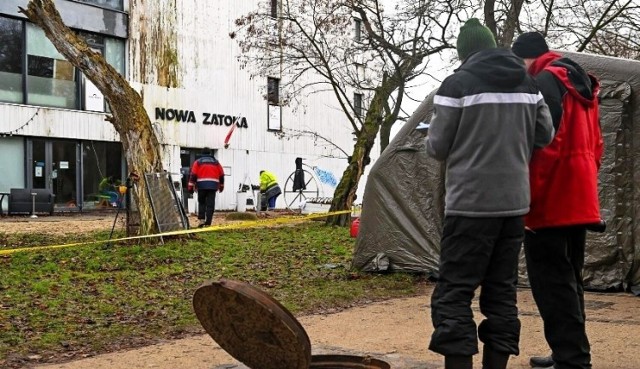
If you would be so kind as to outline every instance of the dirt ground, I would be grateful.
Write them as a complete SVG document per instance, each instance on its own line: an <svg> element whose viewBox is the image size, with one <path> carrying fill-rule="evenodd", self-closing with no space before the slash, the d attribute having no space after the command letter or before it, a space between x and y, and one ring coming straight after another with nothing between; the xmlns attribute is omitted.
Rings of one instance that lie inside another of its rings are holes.
<svg viewBox="0 0 640 369"><path fill-rule="evenodd" d="M8 216L0 217L0 231L8 234L20 232L33 232L55 234L63 234L89 232L110 229L113 225L116 214L115 212L105 212L101 213L82 215L48 216L40 216L34 219L27 216ZM116 229L125 229L120 227L124 227L124 218L119 216L116 222Z"/></svg>
<svg viewBox="0 0 640 369"><path fill-rule="evenodd" d="M25 232L32 232L56 234L83 233L104 230L109 230L113 227L116 230L125 230L126 226L126 219L122 213L119 214L114 210L91 213L79 214L75 213L66 215L42 216L38 216L38 218L31 218L28 216L6 216L0 217L0 232L10 233ZM226 214L222 213L218 213L214 215L213 224L220 225L232 222L225 219ZM194 227L198 225L199 221L195 215L191 214L189 217L189 224Z"/></svg>
<svg viewBox="0 0 640 369"><path fill-rule="evenodd" d="M318 314L297 317L310 337L314 354L338 354L369 355L387 361L392 368L409 369L441 369L442 358L426 349L431 332L429 299L431 294L430 286L418 296L367 304L331 314ZM586 293L588 332L592 347L593 365L594 369L640 369L640 298L627 293ZM168 341L137 349L106 354L61 364L38 366L37 369L104 369L145 368L168 369L180 368L197 369L232 368L238 363L218 346L209 336L204 334L183 339ZM107 229L112 226L115 214L101 214L78 217L42 217L34 220L29 218L0 218L0 232L62 232ZM513 369L529 369L528 358L533 355L547 354L548 350L543 336L541 322L529 290L522 288L519 292L519 306L522 325L520 355L511 359L508 368ZM480 356L476 354L474 366L480 368ZM482 319L475 303L474 308L477 321ZM224 222L221 214L214 222L219 224Z"/></svg>

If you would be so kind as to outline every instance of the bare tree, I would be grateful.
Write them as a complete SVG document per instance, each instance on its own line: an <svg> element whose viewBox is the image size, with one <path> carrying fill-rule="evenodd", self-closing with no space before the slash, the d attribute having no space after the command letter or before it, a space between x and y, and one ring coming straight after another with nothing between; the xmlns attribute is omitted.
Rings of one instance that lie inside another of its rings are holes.
<svg viewBox="0 0 640 369"><path fill-rule="evenodd" d="M508 47L513 42L514 30L522 32L535 30L541 32L546 38L551 47L562 50L585 51L603 55L631 58L638 58L640 54L640 3L634 0L595 1L591 0L543 0L523 2L524 1L488 0L484 4L485 21L497 36L499 45Z"/></svg>
<svg viewBox="0 0 640 369"><path fill-rule="evenodd" d="M331 139L322 135L315 131L308 129L297 129L283 128L282 132L277 133L281 139L287 139L287 140L305 137L313 140L315 146L325 147L331 154L325 155L321 155L324 157L346 159L348 159L349 155L346 151Z"/></svg>
<svg viewBox="0 0 640 369"><path fill-rule="evenodd" d="M279 9L270 8L271 1L262 2L260 9L237 20L238 31L230 35L238 38L243 53L239 60L255 75L270 75L277 73L282 76L283 103L296 104L302 96L330 90L353 130L356 140L348 164L334 193L331 211L350 209L361 177L366 166L377 135L381 134L381 150L387 146L391 127L398 119L407 83L423 73L427 67L426 58L453 46L452 24L457 25L457 14L472 7L466 0L396 0L386 9L379 0L281 0ZM364 108L354 103L351 95L355 92L360 92L369 106ZM347 223L349 216L331 217L327 223L343 225Z"/></svg>
<svg viewBox="0 0 640 369"><path fill-rule="evenodd" d="M501 47L509 47L514 37L515 32L519 24L519 17L523 6L524 0L501 1L499 0L497 5L495 0L486 0L484 6L484 11L485 23L495 36L497 45Z"/></svg>
<svg viewBox="0 0 640 369"><path fill-rule="evenodd" d="M587 47L587 51L589 51L597 54L614 56L629 59L640 60L640 33L637 29L627 34L622 34L608 30L604 30L594 38L592 42Z"/></svg>
<svg viewBox="0 0 640 369"><path fill-rule="evenodd" d="M142 98L116 70L106 62L101 55L91 50L87 43L79 37L64 24L52 0L30 0L27 9L20 9L31 21L43 29L46 35L60 53L71 63L82 71L98 88L104 95L112 110L112 116L107 118L119 134L121 139L129 171L137 175L139 179L136 186L132 188L135 201L140 214L140 225L139 234L149 234L156 229L150 201L146 193L144 173L163 171L159 143L143 104Z"/></svg>
<svg viewBox="0 0 640 369"><path fill-rule="evenodd" d="M583 1L574 6L567 8L562 19L557 22L555 28L563 30L572 35L577 46L576 51L586 51L604 55L624 57L636 55L640 52L638 37L640 33L640 3L633 0L617 0L609 2ZM568 19L574 19L573 23Z"/></svg>

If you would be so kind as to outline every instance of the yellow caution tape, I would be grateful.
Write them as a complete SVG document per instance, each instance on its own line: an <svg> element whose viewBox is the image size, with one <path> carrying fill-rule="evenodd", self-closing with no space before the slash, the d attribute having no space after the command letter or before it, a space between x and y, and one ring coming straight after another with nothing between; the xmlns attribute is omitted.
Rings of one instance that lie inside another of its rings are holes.
<svg viewBox="0 0 640 369"><path fill-rule="evenodd" d="M65 248L82 246L94 244L117 242L140 239L168 236L172 236L214 231L250 228L267 225L285 224L305 221L343 214L351 213L351 210L344 210L327 213L318 213L310 214L304 217L282 217L270 219L253 221L248 221L223 225L214 225L202 228L197 228L146 235L134 236L111 239L89 241L74 243L56 245L38 246L0 250L0 256L8 255L19 252L36 251Z"/></svg>

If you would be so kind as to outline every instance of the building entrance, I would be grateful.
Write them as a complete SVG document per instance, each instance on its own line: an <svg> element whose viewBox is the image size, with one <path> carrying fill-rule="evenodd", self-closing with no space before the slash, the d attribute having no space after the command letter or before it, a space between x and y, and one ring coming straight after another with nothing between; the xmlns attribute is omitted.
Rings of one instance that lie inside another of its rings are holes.
<svg viewBox="0 0 640 369"><path fill-rule="evenodd" d="M121 143L67 140L57 140L27 139L27 175L26 188L43 188L50 189L55 195L55 205L56 211L75 211L85 208L89 209L100 206L111 206L117 199L117 194L115 200L111 199L112 193L116 193L113 188L100 187L100 183L106 178L115 186L123 181L125 171Z"/></svg>
<svg viewBox="0 0 640 369"><path fill-rule="evenodd" d="M64 140L52 140L28 139L27 142L28 167L27 188L41 188L50 189L55 196L55 202L56 208L69 208L69 210L75 210L78 206L79 183L78 179L80 175L78 166L80 145L78 141Z"/></svg>
<svg viewBox="0 0 640 369"><path fill-rule="evenodd" d="M72 141L51 141L51 163L52 167L51 178L51 189L56 196L55 199L56 206L60 207L73 208L78 207L78 187L79 189L78 179L80 175L78 168L79 157L78 153L80 146L78 142Z"/></svg>

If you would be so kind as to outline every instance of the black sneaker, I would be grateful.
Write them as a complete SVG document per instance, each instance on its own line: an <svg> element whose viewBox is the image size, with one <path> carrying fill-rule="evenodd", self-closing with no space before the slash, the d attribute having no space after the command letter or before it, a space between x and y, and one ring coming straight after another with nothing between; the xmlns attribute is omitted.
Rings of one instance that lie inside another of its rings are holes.
<svg viewBox="0 0 640 369"><path fill-rule="evenodd" d="M540 356L535 356L530 358L530 366L535 369L553 369L554 362L551 356L542 357Z"/></svg>

